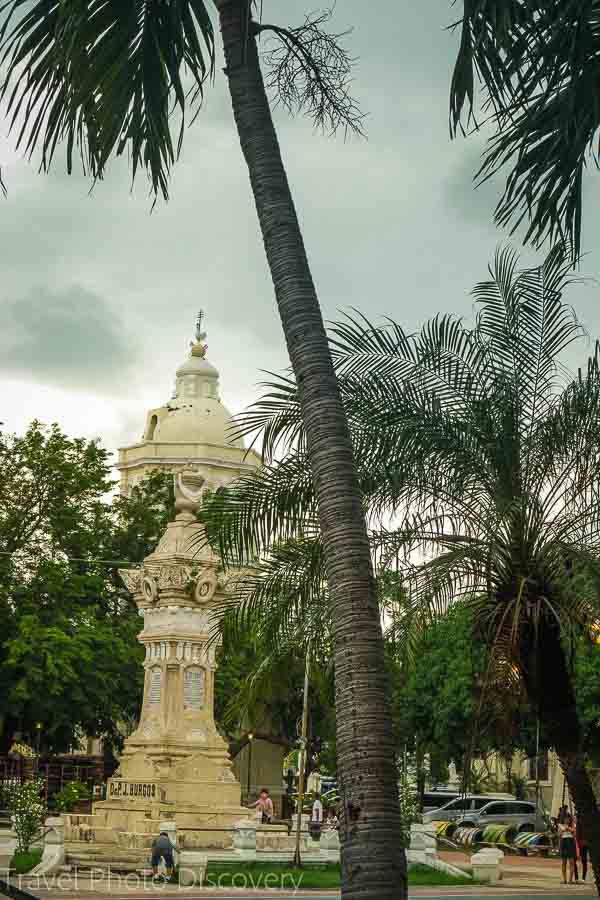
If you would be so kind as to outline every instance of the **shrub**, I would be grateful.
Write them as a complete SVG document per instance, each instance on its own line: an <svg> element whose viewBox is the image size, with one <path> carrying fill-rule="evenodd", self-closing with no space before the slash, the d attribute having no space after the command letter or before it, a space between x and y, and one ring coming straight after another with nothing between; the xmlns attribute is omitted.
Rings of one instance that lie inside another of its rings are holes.
<svg viewBox="0 0 600 900"><path fill-rule="evenodd" d="M37 847L26 852L16 852L11 860L10 867L15 870L17 875L21 875L26 874L38 865L42 857L42 850Z"/></svg>
<svg viewBox="0 0 600 900"><path fill-rule="evenodd" d="M43 784L41 778L30 781L9 785L6 793L7 806L12 817L17 840L17 854L29 852L32 842L42 835L44 819L46 811L41 799Z"/></svg>
<svg viewBox="0 0 600 900"><path fill-rule="evenodd" d="M54 806L57 812L62 812L67 813L72 811L77 804L81 801L90 799L90 792L86 784L78 781L70 781L54 796Z"/></svg>

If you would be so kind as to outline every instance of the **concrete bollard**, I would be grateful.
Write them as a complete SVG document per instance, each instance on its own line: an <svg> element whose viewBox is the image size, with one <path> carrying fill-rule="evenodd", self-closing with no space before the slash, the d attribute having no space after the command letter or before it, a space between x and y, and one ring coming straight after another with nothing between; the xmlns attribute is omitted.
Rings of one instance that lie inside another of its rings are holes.
<svg viewBox="0 0 600 900"><path fill-rule="evenodd" d="M501 865L504 855L501 851L495 848L485 848L471 857L471 861L473 878L478 881L494 885L502 878Z"/></svg>
<svg viewBox="0 0 600 900"><path fill-rule="evenodd" d="M335 862L339 862L340 856L340 841L337 829L324 829L321 834L319 849L322 856L329 861Z"/></svg>
<svg viewBox="0 0 600 900"><path fill-rule="evenodd" d="M204 881L207 865L207 854L192 850L182 850L179 855L179 865L178 869L179 881L179 886L198 888L202 888Z"/></svg>
<svg viewBox="0 0 600 900"><path fill-rule="evenodd" d="M235 853L243 859L252 860L256 859L257 845L257 828L256 821L249 819L245 820L240 820L234 824L234 829L233 844Z"/></svg>

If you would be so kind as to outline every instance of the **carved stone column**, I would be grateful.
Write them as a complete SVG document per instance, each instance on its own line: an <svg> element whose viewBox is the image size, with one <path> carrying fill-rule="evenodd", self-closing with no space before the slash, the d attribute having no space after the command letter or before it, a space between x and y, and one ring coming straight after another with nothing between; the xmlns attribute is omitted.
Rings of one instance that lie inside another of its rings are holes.
<svg viewBox="0 0 600 900"><path fill-rule="evenodd" d="M144 625L138 637L145 648L144 696L138 726L126 741L118 772L108 783L107 800L94 805L94 812L105 814L106 824L122 825L123 830L135 831L140 819L175 816L179 827L199 827L201 821L215 825L233 824L244 812L240 807L241 788L233 773L227 747L214 722L215 623L219 607L224 601L225 584L220 576L219 560L206 544L204 530L196 516L205 480L193 470L176 475L176 518L170 522L155 551L149 555L139 569L121 571L121 576L134 598Z"/></svg>

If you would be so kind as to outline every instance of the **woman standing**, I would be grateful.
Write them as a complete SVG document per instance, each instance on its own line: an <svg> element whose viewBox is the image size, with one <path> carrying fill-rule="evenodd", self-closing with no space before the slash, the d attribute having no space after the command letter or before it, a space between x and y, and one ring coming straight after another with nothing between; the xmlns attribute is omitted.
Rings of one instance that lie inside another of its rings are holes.
<svg viewBox="0 0 600 900"><path fill-rule="evenodd" d="M571 814L567 814L558 826L560 855L562 868L562 883L567 884L567 862L569 873L568 883L573 885L575 873L576 847L575 830L573 818Z"/></svg>

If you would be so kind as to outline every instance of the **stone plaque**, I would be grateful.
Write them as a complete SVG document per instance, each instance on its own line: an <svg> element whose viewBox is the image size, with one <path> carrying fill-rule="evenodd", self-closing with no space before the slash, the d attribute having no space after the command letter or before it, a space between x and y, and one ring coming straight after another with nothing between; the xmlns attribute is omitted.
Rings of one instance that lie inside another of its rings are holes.
<svg viewBox="0 0 600 900"><path fill-rule="evenodd" d="M156 705L160 704L161 698L161 669L157 667L151 670L150 688L149 695L149 703L152 705Z"/></svg>
<svg viewBox="0 0 600 900"><path fill-rule="evenodd" d="M164 791L156 782L133 782L120 779L109 779L107 798L112 799L144 800L160 800Z"/></svg>
<svg viewBox="0 0 600 900"><path fill-rule="evenodd" d="M202 669L189 668L185 670L184 681L184 708L190 710L200 710L204 702L204 673Z"/></svg>

